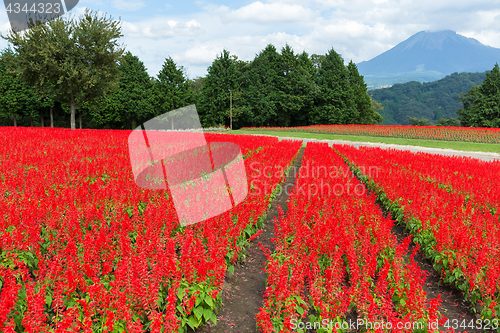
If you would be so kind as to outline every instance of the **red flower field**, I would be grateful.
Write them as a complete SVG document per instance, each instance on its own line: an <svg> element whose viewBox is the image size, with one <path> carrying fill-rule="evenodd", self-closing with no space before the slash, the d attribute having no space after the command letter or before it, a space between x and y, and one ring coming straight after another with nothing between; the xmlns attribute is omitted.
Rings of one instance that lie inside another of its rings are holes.
<svg viewBox="0 0 500 333"><path fill-rule="evenodd" d="M500 129L496 128L476 128L454 127L430 126L411 126L389 125L310 125L312 126L294 127L274 127L242 128L246 130L273 131L311 133L363 136L390 137L409 139L442 140L447 141L479 142L477 143L500 143Z"/></svg>
<svg viewBox="0 0 500 333"><path fill-rule="evenodd" d="M128 138L132 131L100 130L77 130L3 127L0 134L0 332L192 332L207 322L216 323L224 277L244 255L249 242L258 242L265 214L287 176L286 171L301 153L301 143L265 136L204 134L212 150L220 149L219 142L235 143L241 148L248 184L248 194L242 202L226 212L202 222L181 226L170 190L145 189L136 185L129 155ZM500 311L500 163L376 148L310 143L303 150L299 175L291 189L286 212L275 219L275 251L265 249L267 281L264 301L255 321L260 332L347 332L351 321L364 322L363 330L373 332L436 332L445 319L439 296L430 300L423 289L426 276L415 261L416 252L422 253L431 259L443 282L456 288L481 311L482 329L470 322L467 331L497 331ZM452 133L472 141L498 137L498 131L490 131L485 137L480 130L429 128L426 135L453 139ZM411 236L399 242L392 231L394 222L404 226ZM179 170L178 178L200 171L193 165ZM196 209L196 200L203 200L202 194L195 200L184 202L187 208ZM416 135L398 128L393 131L398 135ZM411 240L419 245L409 251Z"/></svg>

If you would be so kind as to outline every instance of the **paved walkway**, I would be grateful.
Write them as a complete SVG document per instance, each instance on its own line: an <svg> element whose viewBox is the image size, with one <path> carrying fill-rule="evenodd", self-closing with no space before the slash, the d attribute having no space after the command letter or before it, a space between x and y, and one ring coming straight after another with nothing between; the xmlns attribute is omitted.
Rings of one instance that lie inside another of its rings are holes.
<svg viewBox="0 0 500 333"><path fill-rule="evenodd" d="M340 140L325 140L305 138L287 137L279 137L280 140L302 140L303 143L310 142L325 142L329 145L336 144L343 144L352 145L356 147L363 146L398 149L401 150L408 150L414 152L422 152L452 156L465 156L480 159L486 161L500 160L500 154L496 153L488 152L461 151L450 149L446 149L423 147L418 146L402 145L378 143L363 142L359 142Z"/></svg>

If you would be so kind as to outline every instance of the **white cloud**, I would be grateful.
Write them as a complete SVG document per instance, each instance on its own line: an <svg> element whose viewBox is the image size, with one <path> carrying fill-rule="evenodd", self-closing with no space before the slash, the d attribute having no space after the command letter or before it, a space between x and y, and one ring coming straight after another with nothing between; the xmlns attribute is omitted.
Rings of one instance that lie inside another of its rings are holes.
<svg viewBox="0 0 500 333"><path fill-rule="evenodd" d="M133 0L129 1L123 0L113 0L112 3L113 7L120 10L129 11L133 11L138 10L146 6L144 2L140 1Z"/></svg>
<svg viewBox="0 0 500 333"><path fill-rule="evenodd" d="M304 6L277 2L265 4L259 1L258 1L251 4L232 11L229 11L227 7L222 6L220 10L224 12L221 18L224 23L233 22L252 22L270 24L268 23L283 22L301 22L313 20L320 15L309 8L302 7Z"/></svg>
<svg viewBox="0 0 500 333"><path fill-rule="evenodd" d="M202 45L190 48L181 54L174 57L176 59L180 62L185 62L196 65L202 65L209 64L223 51L224 47L220 45L214 44L210 44L208 45Z"/></svg>
<svg viewBox="0 0 500 333"><path fill-rule="evenodd" d="M179 16L165 16L124 22L124 39L128 49L137 54L150 70L150 74L158 72L166 56L171 55L178 65L186 67L190 77L205 75L208 67L216 57L225 48L243 60L250 60L270 42L279 50L287 43L298 53L304 50L311 54L324 54L333 47L347 61L358 62L371 59L420 31L450 29L468 37L476 38L483 44L500 47L500 0L421 0L417 2L412 0L267 0L253 1L237 8L235 4L225 6L210 4L207 0L198 2L192 13Z"/></svg>
<svg viewBox="0 0 500 333"><path fill-rule="evenodd" d="M123 34L131 38L151 38L156 39L176 37L190 37L195 36L203 32L203 30L200 23L195 20L191 20L187 22L181 22L173 20L166 20L163 18L158 17L153 20L149 20L144 22L133 23L124 21L122 24L123 30Z"/></svg>

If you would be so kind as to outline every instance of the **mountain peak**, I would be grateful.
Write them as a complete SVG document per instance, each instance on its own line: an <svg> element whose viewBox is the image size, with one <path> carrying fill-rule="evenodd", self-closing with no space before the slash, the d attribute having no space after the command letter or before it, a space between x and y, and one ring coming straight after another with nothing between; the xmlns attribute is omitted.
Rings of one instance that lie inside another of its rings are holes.
<svg viewBox="0 0 500 333"><path fill-rule="evenodd" d="M387 85L415 80L423 82L436 80L455 72L483 72L492 68L496 62L500 62L500 49L487 46L472 38L468 38L450 30L442 30L440 31L420 31L387 51L372 59L358 64L359 73L365 76L365 80L369 86L375 81L379 82L383 79L383 84Z"/></svg>
<svg viewBox="0 0 500 333"><path fill-rule="evenodd" d="M447 41L457 43L470 44L478 46L486 46L478 41L472 38L468 38L464 36L458 34L454 31L450 30L443 30L439 31L421 31L412 36L405 41L399 44L406 44L406 49L415 45L429 49L443 49L443 43Z"/></svg>

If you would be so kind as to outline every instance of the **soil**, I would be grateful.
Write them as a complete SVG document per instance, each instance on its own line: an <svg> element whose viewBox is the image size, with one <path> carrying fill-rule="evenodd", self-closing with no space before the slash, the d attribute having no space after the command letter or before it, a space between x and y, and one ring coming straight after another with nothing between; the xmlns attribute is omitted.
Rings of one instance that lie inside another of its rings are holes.
<svg viewBox="0 0 500 333"><path fill-rule="evenodd" d="M274 218L278 216L278 204L286 214L287 208L288 193L282 191L281 195L274 200L266 216L262 234L257 237L247 249L247 255L245 260L237 265L233 275L227 271L221 295L222 305L217 314L217 326L210 321L195 331L198 332L211 333L248 332L257 332L255 316L264 302L263 294L265 290L267 275L264 269L266 258L260 244L274 252L274 245L272 241L274 234ZM424 290L430 300L440 295L442 300L440 312L451 321L457 319L460 323L465 319L467 323L480 318L472 314L472 305L463 299L462 292L442 283L439 275L433 268L432 262L424 256L423 251L418 251L415 258L420 268L427 273ZM299 169L304 148L302 148L284 184L294 184L295 178L295 171ZM410 234L403 227L395 223L392 231L400 242ZM482 332L471 330L465 330L458 328L454 332ZM415 244L411 241L409 253L413 250ZM444 327L440 325L440 331L447 331ZM356 315L349 314L352 320ZM388 211L382 210L385 216Z"/></svg>
<svg viewBox="0 0 500 333"><path fill-rule="evenodd" d="M464 319L467 324L481 318L473 315L471 310L473 307L471 303L464 300L462 292L447 285L443 284L442 280L439 274L435 271L431 260L425 257L424 253L419 250L415 256L415 260L420 268L428 274L424 284L424 290L427 294L428 299L435 299L440 294L442 302L439 310L444 317L448 318L450 327L459 326L454 324L455 318L460 324ZM406 237L410 235L402 226L395 224L392 229L393 234L395 234L400 244ZM457 328L454 332L483 332L467 329ZM411 253L416 245L413 241L410 244L408 253ZM440 331L446 331L445 326L440 326Z"/></svg>
<svg viewBox="0 0 500 333"><path fill-rule="evenodd" d="M264 292L266 287L267 273L263 270L267 260L261 247L261 245L273 252L275 244L271 241L275 234L274 229L274 219L278 217L278 204L286 214L288 195L287 191L283 190L280 195L273 200L265 218L263 232L247 248L247 254L245 260L237 265L233 275L227 271L221 295L222 301L222 306L217 315L217 326L210 321L206 324L198 329L197 332L216 333L226 333L233 332L237 333L250 332L257 332L255 317L264 303ZM304 148L301 149L286 179L283 188L291 188L295 181L295 173L299 168L303 154Z"/></svg>

